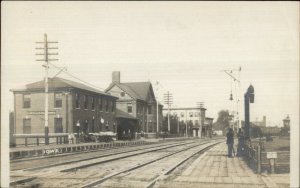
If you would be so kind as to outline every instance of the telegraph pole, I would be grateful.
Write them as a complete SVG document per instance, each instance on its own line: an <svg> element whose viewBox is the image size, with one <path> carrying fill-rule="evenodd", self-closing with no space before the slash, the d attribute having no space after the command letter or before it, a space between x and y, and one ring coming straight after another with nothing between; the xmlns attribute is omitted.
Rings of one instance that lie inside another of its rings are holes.
<svg viewBox="0 0 300 188"><path fill-rule="evenodd" d="M171 105L173 101L173 97L171 93L170 94L168 90L166 94L164 94L164 102L168 107L168 131L170 134L170 105Z"/></svg>
<svg viewBox="0 0 300 188"><path fill-rule="evenodd" d="M42 59L37 59L37 61L43 61L46 63L42 66L45 67L45 145L49 145L49 138L48 133L49 135L48 118L48 77L49 61L56 61L59 59L53 59L49 58L49 55L58 55L58 53L49 53L49 50L56 49L58 49L58 47L49 47L49 44L52 43L56 44L59 42L51 42L47 40L47 34L44 34L44 41L42 42L35 42L38 44L43 44L43 47L38 47L35 49L39 50L43 50L43 53L36 53L36 55L45 57Z"/></svg>
<svg viewBox="0 0 300 188"><path fill-rule="evenodd" d="M159 135L159 107L158 100L158 96L156 98L156 105L157 111L156 109L157 113L157 135ZM158 86L159 82L157 80L156 84L157 88L156 87L157 95L158 95L158 88L159 90Z"/></svg>

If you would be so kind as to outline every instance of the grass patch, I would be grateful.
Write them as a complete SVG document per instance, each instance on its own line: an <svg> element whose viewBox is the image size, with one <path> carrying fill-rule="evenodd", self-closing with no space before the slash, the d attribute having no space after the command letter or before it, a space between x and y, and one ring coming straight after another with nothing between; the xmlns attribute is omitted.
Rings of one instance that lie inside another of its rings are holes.
<svg viewBox="0 0 300 188"><path fill-rule="evenodd" d="M290 139L285 137L279 138L280 137L275 137L274 136L273 141L267 142L266 141L264 147L265 151L290 151Z"/></svg>

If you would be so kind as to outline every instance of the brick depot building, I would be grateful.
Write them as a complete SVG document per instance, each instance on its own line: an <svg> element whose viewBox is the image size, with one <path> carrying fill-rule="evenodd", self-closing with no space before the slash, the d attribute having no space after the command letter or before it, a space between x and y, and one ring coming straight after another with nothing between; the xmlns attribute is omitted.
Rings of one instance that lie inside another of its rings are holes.
<svg viewBox="0 0 300 188"><path fill-rule="evenodd" d="M122 125L125 130L125 132L129 130L140 133L142 131L146 133L155 134L157 131L157 120L158 118L159 129L160 132L162 125L162 105L158 103L156 99L154 94L153 89L151 82L121 82L120 77L120 71L116 71L112 73L112 82L108 88L105 91L118 98L116 102L117 109L124 113L126 113L133 117L137 119L137 125L125 126L125 124ZM158 114L157 112L157 106L158 107ZM157 119L157 114L159 115Z"/></svg>
<svg viewBox="0 0 300 188"><path fill-rule="evenodd" d="M116 114L116 102L117 98L106 93L76 82L60 78L49 78L49 91L48 95L49 107L48 109L49 113L48 119L49 133L76 133L78 124L80 131L87 133L103 131L110 131L115 132L116 128L116 122L115 118ZM14 97L14 110L15 114L13 134L44 134L45 128L44 122L45 106L45 85L44 80L26 85L26 89L13 89Z"/></svg>

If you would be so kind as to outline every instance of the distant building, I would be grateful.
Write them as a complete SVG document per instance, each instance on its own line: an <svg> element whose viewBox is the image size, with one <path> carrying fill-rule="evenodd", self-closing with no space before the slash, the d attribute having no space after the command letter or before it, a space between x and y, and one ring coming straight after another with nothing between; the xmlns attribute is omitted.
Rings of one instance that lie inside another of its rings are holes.
<svg viewBox="0 0 300 188"><path fill-rule="evenodd" d="M286 128L290 128L290 118L288 114L287 116L284 120L283 118L283 126Z"/></svg>
<svg viewBox="0 0 300 188"><path fill-rule="evenodd" d="M263 120L261 121L252 122L253 124L259 127L266 127L266 116L263 116Z"/></svg>
<svg viewBox="0 0 300 188"><path fill-rule="evenodd" d="M154 94L153 89L151 82L126 82L128 83L121 82L119 70L112 73L112 82L109 87L105 90L106 92L111 94L111 95L119 98L116 103L117 109L121 111L129 114L138 120L138 124L135 126L128 126L125 131L129 131L127 130L131 128L131 132L140 132L142 131L146 133L157 133L157 106L158 108L158 117L159 131L161 130L162 124L162 109L163 105L159 104L156 99Z"/></svg>
<svg viewBox="0 0 300 188"><path fill-rule="evenodd" d="M79 130L87 133L103 131L115 131L116 127L115 117L116 113L116 102L117 98L106 93L95 89L77 82L72 81L60 78L49 78L48 82L49 86L49 91L48 96L49 102L48 115L49 133L76 133L79 125ZM26 88L22 89L13 89L14 97L14 108L15 116L14 134L23 134L44 133L45 129L44 117L45 111L45 84L43 80L26 85Z"/></svg>
<svg viewBox="0 0 300 188"><path fill-rule="evenodd" d="M260 127L261 130L263 135L278 135L280 133L281 129L282 128L276 127Z"/></svg>
<svg viewBox="0 0 300 188"><path fill-rule="evenodd" d="M192 127L188 127L188 130L191 130L193 138L194 137L200 137L200 125L202 125L202 133L201 133L203 137L205 136L209 137L212 133L212 126L213 118L207 118L205 117L205 113L206 109L203 107L199 107L201 108L170 108L170 113L179 117L179 121L184 122ZM165 117L166 115L167 117L168 109L163 109Z"/></svg>

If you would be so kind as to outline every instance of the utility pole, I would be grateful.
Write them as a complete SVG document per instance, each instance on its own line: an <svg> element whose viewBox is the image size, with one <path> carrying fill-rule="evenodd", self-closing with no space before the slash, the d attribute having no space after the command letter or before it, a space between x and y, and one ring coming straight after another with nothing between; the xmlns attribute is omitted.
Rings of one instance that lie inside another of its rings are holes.
<svg viewBox="0 0 300 188"><path fill-rule="evenodd" d="M158 95L158 91L159 87L158 89L159 82L157 80L156 85L156 91L157 95L156 100L156 106L157 110L156 108L157 114L157 137L159 134L159 110Z"/></svg>
<svg viewBox="0 0 300 188"><path fill-rule="evenodd" d="M168 107L168 131L170 134L170 105L171 105L173 101L173 97L171 93L170 94L168 90L166 94L164 94L164 102Z"/></svg>
<svg viewBox="0 0 300 188"><path fill-rule="evenodd" d="M46 63L42 66L45 67L45 145L49 145L49 138L48 133L49 135L48 118L48 74L49 64L48 66L49 61L56 61L59 59L55 59L49 58L49 55L58 55L58 53L49 53L49 50L56 49L58 49L58 47L49 47L49 44L52 43L56 44L59 42L51 42L47 40L47 34L44 34L44 41L42 42L36 42L36 44L43 44L43 47L36 47L37 50L39 50L39 53L36 53L36 55L45 57L42 59L37 59L37 61L43 61ZM41 54L40 50L44 50L43 51Z"/></svg>

